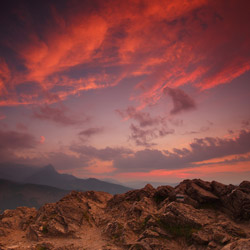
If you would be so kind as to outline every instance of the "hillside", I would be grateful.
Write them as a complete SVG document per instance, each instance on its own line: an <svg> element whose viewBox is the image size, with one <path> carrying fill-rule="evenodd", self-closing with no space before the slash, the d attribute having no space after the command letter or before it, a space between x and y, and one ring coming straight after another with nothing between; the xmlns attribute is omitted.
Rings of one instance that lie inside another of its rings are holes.
<svg viewBox="0 0 250 250"><path fill-rule="evenodd" d="M133 250L201 250L205 249L240 250L250 249L250 181L244 181L238 186L226 185L216 182L206 182L199 179L184 181L174 188L170 186L161 186L156 189L149 184L142 189L130 191L124 194L113 195L103 192L97 192L93 191L81 192L74 191L67 195L56 203L46 204L39 209L22 207L14 210L6 210L0 217L0 235L1 249L35 250L39 249L58 250L120 250L124 249Z"/></svg>
<svg viewBox="0 0 250 250"><path fill-rule="evenodd" d="M52 165L48 165L41 168L35 167L31 167L19 164L4 163L6 164L0 164L0 178L18 182L36 184L49 186L65 190L72 190L85 191L89 190L98 191L102 191L107 192L113 194L117 194L126 192L132 189L124 186L103 181L93 178L84 179L78 178L72 175L66 174L62 174L57 172Z"/></svg>
<svg viewBox="0 0 250 250"><path fill-rule="evenodd" d="M14 209L19 206L23 206L32 207L38 208L46 203L50 203L55 202L59 200L69 192L68 190L63 190L56 188L42 185L30 184L23 184L6 180L0 179L0 211L7 209Z"/></svg>

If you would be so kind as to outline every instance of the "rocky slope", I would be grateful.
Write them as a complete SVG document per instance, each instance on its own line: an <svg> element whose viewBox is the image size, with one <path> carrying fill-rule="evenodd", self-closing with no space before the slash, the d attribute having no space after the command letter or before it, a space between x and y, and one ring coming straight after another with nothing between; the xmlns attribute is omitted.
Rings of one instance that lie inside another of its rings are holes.
<svg viewBox="0 0 250 250"><path fill-rule="evenodd" d="M216 182L207 182L196 179L194 180L185 180L175 188L168 186L162 186L155 189L150 185L146 185L143 189L130 191L124 194L113 195L103 192L90 191L86 192L72 192L56 203L47 204L39 209L22 207L15 210L6 210L0 217L0 249L21 249L43 250L47 249L66 250L120 250L124 249L133 250L148 250L153 249L157 250L202 249L245 250L250 249L250 181L244 181L238 186L226 185ZM184 201L176 201L176 196L184 196Z"/></svg>

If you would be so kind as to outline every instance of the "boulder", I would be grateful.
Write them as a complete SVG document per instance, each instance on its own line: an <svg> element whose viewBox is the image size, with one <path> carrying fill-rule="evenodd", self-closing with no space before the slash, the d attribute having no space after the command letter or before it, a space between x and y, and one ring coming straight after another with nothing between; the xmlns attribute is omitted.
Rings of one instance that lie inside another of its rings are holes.
<svg viewBox="0 0 250 250"><path fill-rule="evenodd" d="M170 186L159 186L156 190L153 196L153 198L157 204L161 203L163 201L167 198L169 198L169 201L174 201L175 199L176 193L174 188Z"/></svg>
<svg viewBox="0 0 250 250"><path fill-rule="evenodd" d="M219 200L219 198L211 192L206 190L199 186L195 183L191 181L187 184L186 193L193 199L200 203L201 204L208 203L212 204L210 203L218 202Z"/></svg>

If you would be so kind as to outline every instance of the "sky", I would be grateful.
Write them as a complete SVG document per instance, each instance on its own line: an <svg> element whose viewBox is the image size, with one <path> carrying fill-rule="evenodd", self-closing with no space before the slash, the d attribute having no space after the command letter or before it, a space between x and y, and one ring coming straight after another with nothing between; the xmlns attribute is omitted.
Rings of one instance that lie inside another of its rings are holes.
<svg viewBox="0 0 250 250"><path fill-rule="evenodd" d="M72 174L81 178L95 177L101 179L113 179L122 182L137 180L174 183L186 179L198 178L236 184L250 178L250 2L246 0L111 0L45 0L41 1L15 0L10 1L4 0L1 6L0 17L0 161L38 166L53 165L58 172Z"/></svg>

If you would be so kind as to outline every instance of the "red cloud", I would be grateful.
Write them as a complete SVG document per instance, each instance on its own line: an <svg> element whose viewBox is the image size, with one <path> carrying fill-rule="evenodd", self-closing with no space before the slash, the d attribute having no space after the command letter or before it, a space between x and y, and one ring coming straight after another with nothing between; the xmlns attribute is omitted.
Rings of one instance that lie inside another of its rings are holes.
<svg viewBox="0 0 250 250"><path fill-rule="evenodd" d="M250 41L249 26L249 1L244 1L240 4L234 0L211 1L205 0L194 0L186 2L181 0L171 1L139 1L132 0L128 1L104 1L98 2L94 1L88 6L83 1L77 1L69 6L63 4L59 6L55 3L42 8L45 13L30 6L19 7L18 11L8 13L7 17L3 15L4 22L3 29L9 28L9 32L5 32L6 36L0 42L15 54L15 60L8 60L8 65L2 57L0 64L0 105L11 105L32 103L57 102L82 91L113 86L117 84L126 77L143 76L148 76L137 83L137 89L141 89L141 94L133 97L139 99L143 105L159 100L165 87L176 87L186 84L192 84L201 89L205 89L229 82L250 69L249 63L250 59L249 48ZM36 86L31 93L25 92L27 82ZM37 12L48 18L43 20L36 16ZM22 25L18 26L13 20L18 18ZM71 70L77 70L84 73L75 75ZM48 3L40 2L43 7Z"/></svg>

